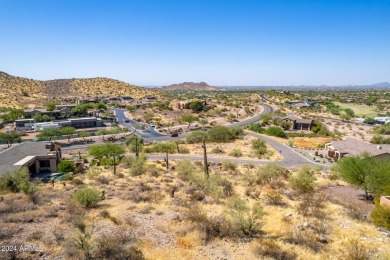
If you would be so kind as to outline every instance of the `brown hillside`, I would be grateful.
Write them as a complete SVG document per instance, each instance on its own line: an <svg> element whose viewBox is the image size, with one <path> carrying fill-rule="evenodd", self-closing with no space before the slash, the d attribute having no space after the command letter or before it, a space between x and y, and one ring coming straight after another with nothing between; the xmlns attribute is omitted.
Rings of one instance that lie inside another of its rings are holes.
<svg viewBox="0 0 390 260"><path fill-rule="evenodd" d="M155 95L155 92L120 81L112 79L106 78L69 79L59 79L46 81L42 81L12 76L0 71L0 103L2 106L17 107L29 107L40 106L47 101L59 98L74 97L103 96L131 96L135 98L141 98L147 95Z"/></svg>

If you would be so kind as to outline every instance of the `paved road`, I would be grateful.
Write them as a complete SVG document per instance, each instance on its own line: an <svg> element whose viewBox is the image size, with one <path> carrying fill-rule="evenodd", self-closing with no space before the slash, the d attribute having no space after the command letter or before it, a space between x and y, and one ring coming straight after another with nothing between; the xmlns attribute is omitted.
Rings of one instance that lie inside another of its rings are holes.
<svg viewBox="0 0 390 260"><path fill-rule="evenodd" d="M275 110L274 108L268 105L263 103L258 103L263 107L263 111L259 114L253 117L243 120L239 122L234 123L228 126L230 126L230 127L234 126L238 126L242 127L250 125L252 123L254 123L262 120L263 115L265 115L274 112Z"/></svg>
<svg viewBox="0 0 390 260"><path fill-rule="evenodd" d="M132 132L145 139L146 138L151 138L156 137L165 136L164 134L160 133L153 128L154 127L149 127L149 125L135 121L125 116L126 109L114 109L114 112L116 117L119 124L127 128ZM147 131L141 131L135 128L134 129L134 125L141 125L147 128Z"/></svg>
<svg viewBox="0 0 390 260"><path fill-rule="evenodd" d="M288 167L293 166L299 166L306 164L313 166L323 166L323 164L316 163L301 155L289 147L268 137L248 131L245 131L247 135L263 139L272 147L277 151L280 152L284 159L278 162ZM138 123L138 122L131 120L124 115L125 110L116 109L116 114L119 122L124 126L130 129L130 131L137 131L134 133L143 137L145 141L151 141L160 142L174 139L168 135L164 135L155 131L147 135L133 128L133 124ZM225 160L228 160L243 164L250 163L255 165L273 162L268 160L252 159L244 159L228 157L208 157L209 161L216 162L221 162ZM261 116L272 112L276 109L266 104L260 103L264 109L260 114L248 119L229 125L230 126L246 126L250 124L261 120ZM176 154L169 157L173 159L203 160L203 156L185 155L180 155ZM82 150L87 149L88 145L77 145L69 147L64 147L63 150ZM148 158L152 160L163 160L164 155L148 155ZM186 134L184 133L179 135L179 138L185 138ZM124 122L128 120L129 124Z"/></svg>
<svg viewBox="0 0 390 260"><path fill-rule="evenodd" d="M271 138L255 133L249 131L245 131L247 135L262 139L272 147L284 157L284 159L279 162L287 166L299 166L305 164L307 164L313 166L326 166L323 164L317 163L312 161L295 151L291 148L284 144L274 140Z"/></svg>

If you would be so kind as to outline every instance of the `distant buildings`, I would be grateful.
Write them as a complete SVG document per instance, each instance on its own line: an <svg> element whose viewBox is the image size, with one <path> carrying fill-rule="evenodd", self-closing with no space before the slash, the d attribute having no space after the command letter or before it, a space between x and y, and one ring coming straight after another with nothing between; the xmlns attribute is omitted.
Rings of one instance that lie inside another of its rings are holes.
<svg viewBox="0 0 390 260"><path fill-rule="evenodd" d="M24 111L26 118L32 118L36 113L44 115L52 116L56 118L66 115L71 113L72 108L73 108L77 105L56 105L54 110L53 111L49 111L45 108L39 108L29 109L25 109Z"/></svg>
<svg viewBox="0 0 390 260"><path fill-rule="evenodd" d="M30 130L39 131L50 128L58 128L66 126L77 128L88 128L99 127L103 125L102 119L94 117L85 117L83 118L72 118L64 120L56 120L48 122L34 123L33 119L19 119L14 121L15 130L20 131L26 131Z"/></svg>

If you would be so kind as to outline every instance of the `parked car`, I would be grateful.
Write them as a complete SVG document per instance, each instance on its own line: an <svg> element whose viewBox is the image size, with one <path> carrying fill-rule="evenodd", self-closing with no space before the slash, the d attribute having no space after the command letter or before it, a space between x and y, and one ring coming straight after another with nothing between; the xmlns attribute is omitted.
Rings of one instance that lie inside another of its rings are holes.
<svg viewBox="0 0 390 260"><path fill-rule="evenodd" d="M150 124L150 128L155 128L155 125L154 124Z"/></svg>

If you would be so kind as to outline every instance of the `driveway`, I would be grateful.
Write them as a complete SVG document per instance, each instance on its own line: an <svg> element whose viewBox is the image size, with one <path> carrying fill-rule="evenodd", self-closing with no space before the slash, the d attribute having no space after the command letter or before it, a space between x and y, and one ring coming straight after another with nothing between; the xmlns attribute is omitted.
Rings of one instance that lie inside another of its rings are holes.
<svg viewBox="0 0 390 260"><path fill-rule="evenodd" d="M284 159L280 162L287 166L300 166L304 164L306 164L312 166L320 166L324 167L326 165L318 163L312 161L300 154L295 151L290 147L284 144L274 140L268 137L255 133L249 131L245 131L247 135L262 139L272 147L284 157Z"/></svg>

